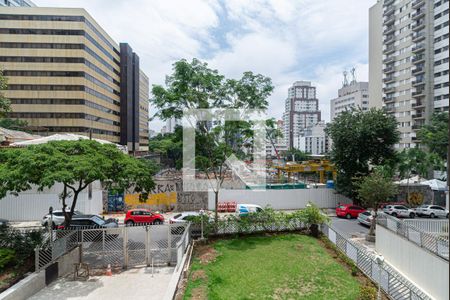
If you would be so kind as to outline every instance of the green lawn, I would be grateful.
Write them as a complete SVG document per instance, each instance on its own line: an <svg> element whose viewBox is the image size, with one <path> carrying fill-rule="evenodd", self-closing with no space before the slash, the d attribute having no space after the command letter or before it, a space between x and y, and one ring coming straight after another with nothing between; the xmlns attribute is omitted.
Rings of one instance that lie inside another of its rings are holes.
<svg viewBox="0 0 450 300"><path fill-rule="evenodd" d="M287 235L269 236L243 237L234 239L217 241L211 246L216 250L217 257L212 259L214 250L200 249L193 261L184 299L319 299L357 299L361 285L357 278L352 276L350 271L334 259L318 240L305 235L295 234L285 234Z"/></svg>

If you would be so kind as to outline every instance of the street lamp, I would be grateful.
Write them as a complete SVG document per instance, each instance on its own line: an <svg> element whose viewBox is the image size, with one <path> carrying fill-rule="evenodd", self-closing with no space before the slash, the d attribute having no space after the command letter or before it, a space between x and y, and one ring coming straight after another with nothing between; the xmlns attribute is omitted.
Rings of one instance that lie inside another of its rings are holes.
<svg viewBox="0 0 450 300"><path fill-rule="evenodd" d="M384 261L384 257L381 255L377 255L375 260L378 265L379 273L378 283L378 287L377 300L381 300L381 280L382 268Z"/></svg>

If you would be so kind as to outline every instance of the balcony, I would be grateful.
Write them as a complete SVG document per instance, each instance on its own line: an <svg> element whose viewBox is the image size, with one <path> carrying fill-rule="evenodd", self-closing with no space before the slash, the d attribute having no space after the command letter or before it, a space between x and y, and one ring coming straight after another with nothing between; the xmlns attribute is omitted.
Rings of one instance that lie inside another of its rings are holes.
<svg viewBox="0 0 450 300"><path fill-rule="evenodd" d="M384 7L388 7L392 5L395 1L396 0L385 0L384 3Z"/></svg>
<svg viewBox="0 0 450 300"><path fill-rule="evenodd" d="M395 92L395 87L385 87L384 89L383 87L383 92L387 94L390 93Z"/></svg>
<svg viewBox="0 0 450 300"><path fill-rule="evenodd" d="M411 116L413 117L411 118L416 119L425 119L425 115L421 113L417 113Z"/></svg>
<svg viewBox="0 0 450 300"><path fill-rule="evenodd" d="M388 26L394 23L395 21L395 15L391 15L391 16L385 18L384 21L384 25Z"/></svg>
<svg viewBox="0 0 450 300"><path fill-rule="evenodd" d="M412 97L416 98L421 97L425 95L425 93L424 89L419 89L421 90L418 90L412 93Z"/></svg>
<svg viewBox="0 0 450 300"><path fill-rule="evenodd" d="M393 103L395 100L395 98L393 97L383 97L383 102L386 103Z"/></svg>
<svg viewBox="0 0 450 300"><path fill-rule="evenodd" d="M394 35L389 35L384 41L383 40L384 44L390 44L394 42L395 40L395 39Z"/></svg>
<svg viewBox="0 0 450 300"><path fill-rule="evenodd" d="M412 108L416 108L414 109L425 107L424 103L420 102L419 102L412 104Z"/></svg>
<svg viewBox="0 0 450 300"><path fill-rule="evenodd" d="M415 43L419 42L425 39L425 33L424 31L420 31L420 32L413 33L412 36L412 41Z"/></svg>
<svg viewBox="0 0 450 300"><path fill-rule="evenodd" d="M388 35L395 32L395 26L388 26L383 32L384 35Z"/></svg>
<svg viewBox="0 0 450 300"><path fill-rule="evenodd" d="M387 48L383 50L384 54L386 54L387 55L392 53L395 52L395 48L394 45L390 45L386 47Z"/></svg>
<svg viewBox="0 0 450 300"><path fill-rule="evenodd" d="M413 1L411 7L412 5L413 10L414 9L418 8L425 4L425 0L415 0L417 1Z"/></svg>
<svg viewBox="0 0 450 300"><path fill-rule="evenodd" d="M395 112L395 107L393 106L385 106L384 109L387 113L391 113Z"/></svg>
<svg viewBox="0 0 450 300"><path fill-rule="evenodd" d="M387 74L391 73L395 71L395 68L393 66L389 66L385 68L384 67L383 71L386 75Z"/></svg>
<svg viewBox="0 0 450 300"><path fill-rule="evenodd" d="M422 20L418 22L414 24L411 28L413 31L418 31L424 28L425 26L425 22Z"/></svg>
<svg viewBox="0 0 450 300"><path fill-rule="evenodd" d="M414 21L415 20L419 19L425 16L425 9L421 9L417 11L411 15L411 17Z"/></svg>
<svg viewBox="0 0 450 300"><path fill-rule="evenodd" d="M415 53L417 53L425 50L425 43L422 43L418 44L412 48L412 52Z"/></svg>
<svg viewBox="0 0 450 300"><path fill-rule="evenodd" d="M421 79L416 79L416 80L412 82L412 85L415 87L423 85L425 85L425 81L424 78L419 78Z"/></svg>
<svg viewBox="0 0 450 300"><path fill-rule="evenodd" d="M412 63L417 64L425 61L425 56L423 55L417 55L412 58Z"/></svg>
<svg viewBox="0 0 450 300"><path fill-rule="evenodd" d="M414 124L413 126L412 124L412 129L414 130L418 130L423 126L420 124Z"/></svg>
<svg viewBox="0 0 450 300"><path fill-rule="evenodd" d="M383 16L388 16L393 15L395 11L395 7L393 6L386 6L386 9L384 11Z"/></svg>
<svg viewBox="0 0 450 300"><path fill-rule="evenodd" d="M388 76L385 78L383 80L384 83L388 83L394 81L395 79L395 77L391 75L392 76Z"/></svg>
<svg viewBox="0 0 450 300"><path fill-rule="evenodd" d="M416 68L412 70L412 74L415 75L417 75L425 73L425 67L421 66L417 66Z"/></svg>
<svg viewBox="0 0 450 300"><path fill-rule="evenodd" d="M394 56L388 56L390 57L386 57L383 61L384 64L388 64L394 62L395 59Z"/></svg>

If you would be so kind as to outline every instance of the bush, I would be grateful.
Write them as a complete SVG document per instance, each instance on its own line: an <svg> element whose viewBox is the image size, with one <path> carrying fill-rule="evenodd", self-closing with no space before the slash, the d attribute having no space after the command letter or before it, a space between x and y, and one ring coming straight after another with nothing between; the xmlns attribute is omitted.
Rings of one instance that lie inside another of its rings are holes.
<svg viewBox="0 0 450 300"><path fill-rule="evenodd" d="M34 257L34 249L42 243L43 239L42 231L35 231L21 232L17 230L5 228L1 228L0 231L0 248L5 248L13 250L15 253L15 261L18 266L22 265L23 263L31 257Z"/></svg>
<svg viewBox="0 0 450 300"><path fill-rule="evenodd" d="M372 286L366 285L367 286L362 286L360 289L360 293L359 300L376 300L377 298L377 290L376 288Z"/></svg>
<svg viewBox="0 0 450 300"><path fill-rule="evenodd" d="M16 252L12 249L4 248L0 248L0 272L2 272L3 271L5 267L7 267L11 265L15 262L16 254Z"/></svg>

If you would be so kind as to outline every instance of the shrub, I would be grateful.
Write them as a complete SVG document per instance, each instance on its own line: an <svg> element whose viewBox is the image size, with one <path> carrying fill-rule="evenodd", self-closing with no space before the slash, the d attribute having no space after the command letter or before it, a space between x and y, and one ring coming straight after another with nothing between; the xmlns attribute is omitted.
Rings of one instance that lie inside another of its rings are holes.
<svg viewBox="0 0 450 300"><path fill-rule="evenodd" d="M43 240L42 231L35 231L21 232L17 230L4 228L0 230L0 248L5 248L13 250L15 253L15 260L16 264L20 266L22 264L31 257L34 257L34 250L37 246L41 244Z"/></svg>
<svg viewBox="0 0 450 300"><path fill-rule="evenodd" d="M330 220L330 218L321 212L319 208L315 205L311 203L308 203L307 207L305 209L298 211L299 218L306 224L310 226L311 225L316 224L320 225L321 224L328 223Z"/></svg>
<svg viewBox="0 0 450 300"><path fill-rule="evenodd" d="M16 256L16 252L12 249L4 248L0 248L0 271L1 273L4 269L6 267L13 264L15 261Z"/></svg>
<svg viewBox="0 0 450 300"><path fill-rule="evenodd" d="M365 286L361 286L359 300L376 300L377 298L377 290L376 288L372 286L367 285Z"/></svg>

